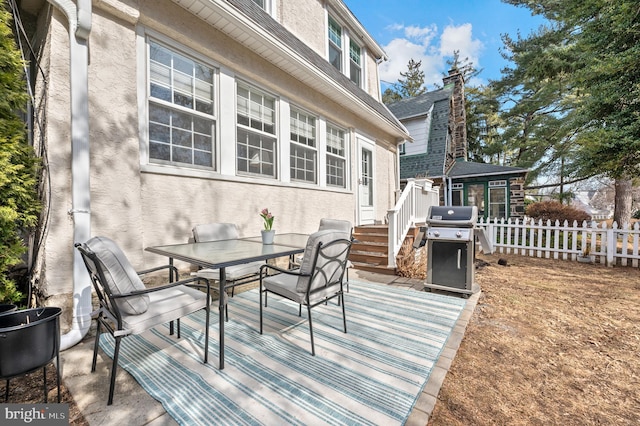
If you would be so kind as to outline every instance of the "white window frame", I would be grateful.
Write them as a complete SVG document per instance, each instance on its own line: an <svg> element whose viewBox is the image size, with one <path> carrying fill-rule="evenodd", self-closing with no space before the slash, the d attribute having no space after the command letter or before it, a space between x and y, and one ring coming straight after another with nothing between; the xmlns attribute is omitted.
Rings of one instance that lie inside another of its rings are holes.
<svg viewBox="0 0 640 426"><path fill-rule="evenodd" d="M238 80L236 86L236 154L235 158L236 164L236 174L244 176L255 176L274 179L278 178L278 155L279 150L278 131L278 98L274 95L260 89L249 83ZM243 91L247 93L248 97L240 96ZM265 100L271 100L271 109ZM245 108L241 105L246 102ZM243 109L247 113L243 115Z"/></svg>
<svg viewBox="0 0 640 426"><path fill-rule="evenodd" d="M348 152L348 131L332 123L327 122L325 135L326 143L325 151L326 165L325 180L327 187L339 188L346 189L348 180L347 168ZM335 143L330 143L334 136L341 135L342 153L339 148ZM342 172L342 176L338 173L331 173L331 170L337 170ZM332 181L342 179L342 184ZM342 166L336 166L342 161Z"/></svg>
<svg viewBox="0 0 640 426"><path fill-rule="evenodd" d="M363 70L363 48L359 44L355 42L353 38L349 38L349 76L350 80L356 84L357 86L361 87L364 79ZM357 47L359 52L358 63L353 60L352 49L353 46ZM354 78L354 66L357 71L357 82Z"/></svg>
<svg viewBox="0 0 640 426"><path fill-rule="evenodd" d="M218 91L217 85L218 67L185 48L158 37L146 36L140 39L144 46L143 62L145 71L143 87L145 101L140 117L144 117L144 123L141 122L141 140L143 161L149 164L154 164L176 168L198 169L213 171L217 169L218 154L217 143L217 130L219 126L217 113ZM211 73L209 81L204 83L196 78L196 68L192 69L190 76L174 68L176 58L184 60L184 65L191 61L195 67L203 67ZM159 62L153 68L151 54L152 45L156 45L171 55L171 63L168 68ZM190 94L183 90L186 99L191 96L192 108L175 102L175 94L181 92L175 87L181 83L185 89L189 85ZM210 98L206 98L210 103L211 111L201 111L197 109L198 99L206 99L201 95L209 83ZM164 146L168 151L169 159L153 158L154 153L154 143L157 150ZM152 86L153 82L160 92L164 86L165 93L170 99L152 95ZM191 157L190 161L179 161L175 157L180 152L187 154L188 150ZM199 164L197 157L210 154L210 160L207 165ZM153 107L158 111L163 109L169 111L168 117L153 113ZM177 141L180 134L188 137L181 142ZM207 149L203 149L206 138L210 138ZM183 126L191 119L189 130ZM178 117L186 118L180 125ZM207 124L212 126L205 132ZM167 138L153 140L163 136ZM198 85L201 89L198 93ZM161 81L164 76L165 82Z"/></svg>
<svg viewBox="0 0 640 426"><path fill-rule="evenodd" d="M290 163L290 180L294 181L314 184L318 184L318 118L314 115L292 105L291 104L289 117L290 151L289 155ZM305 177L300 177L301 173Z"/></svg>
<svg viewBox="0 0 640 426"><path fill-rule="evenodd" d="M335 68L344 73L344 62L345 62L343 57L344 53L345 35L343 26L334 18L330 15L328 15L327 26L327 59ZM340 31L339 38L340 45L337 44L336 40L333 39L332 34L332 23L334 23ZM340 63L337 67L335 63L331 61L332 47L337 53L337 57Z"/></svg>

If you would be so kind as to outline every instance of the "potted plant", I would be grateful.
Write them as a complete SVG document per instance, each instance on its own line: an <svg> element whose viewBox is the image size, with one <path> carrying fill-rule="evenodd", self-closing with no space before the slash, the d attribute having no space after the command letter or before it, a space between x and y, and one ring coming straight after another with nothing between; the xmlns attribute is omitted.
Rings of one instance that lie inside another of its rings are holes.
<svg viewBox="0 0 640 426"><path fill-rule="evenodd" d="M275 230L273 230L273 224L275 217L271 212L269 212L268 208L264 208L260 213L261 218L262 217L264 225L264 229L261 231L263 244L273 244L274 234L275 236Z"/></svg>

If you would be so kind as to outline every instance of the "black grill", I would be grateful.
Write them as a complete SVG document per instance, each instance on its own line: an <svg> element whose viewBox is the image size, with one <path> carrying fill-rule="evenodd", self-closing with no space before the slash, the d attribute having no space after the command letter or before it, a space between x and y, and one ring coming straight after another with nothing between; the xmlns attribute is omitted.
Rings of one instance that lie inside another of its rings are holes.
<svg viewBox="0 0 640 426"><path fill-rule="evenodd" d="M427 248L427 280L424 286L428 289L437 289L463 293L466 297L475 292L474 286L475 274L475 241L474 228L477 221L477 206L431 206L426 220L427 228L426 236Z"/></svg>

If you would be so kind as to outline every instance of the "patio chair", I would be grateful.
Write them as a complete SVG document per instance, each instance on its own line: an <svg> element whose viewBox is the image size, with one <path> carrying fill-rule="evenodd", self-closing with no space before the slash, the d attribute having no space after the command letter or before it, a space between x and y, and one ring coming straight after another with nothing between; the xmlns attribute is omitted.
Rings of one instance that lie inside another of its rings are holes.
<svg viewBox="0 0 640 426"><path fill-rule="evenodd" d="M239 232L237 226L232 223L209 223L197 225L192 229L194 241L198 242L219 241L239 238ZM257 261L248 263L231 266L225 268L226 283L226 288L231 288L231 297L233 297L236 286L257 280L259 279L260 267L266 263L263 261ZM219 269L204 268L192 273L192 275L202 277L212 281L218 282L220 278L220 273ZM228 322L228 306L225 302L225 313L226 319ZM212 289L217 292L217 287L213 285Z"/></svg>
<svg viewBox="0 0 640 426"><path fill-rule="evenodd" d="M91 372L95 372L100 335L103 327L115 338L115 345L111 372L108 405L112 405L121 338L139 334L156 326L171 322L171 334L173 334L173 320L177 321L177 337L180 338L180 318L202 309L206 312L204 335L204 363L208 363L209 320L210 316L210 289L208 280L201 277L194 277L180 281L171 282L174 276L178 279L178 271L173 265L167 265L136 272L124 254L115 242L108 238L99 236L92 238L85 243L74 244L81 254L97 295L100 307L92 315L98 320ZM169 283L162 286L147 288L142 282L139 276L164 269L169 269Z"/></svg>
<svg viewBox="0 0 640 426"><path fill-rule="evenodd" d="M347 232L352 235L353 228L351 222L346 220L335 219L327 218L321 218L318 230L319 231L330 229L342 231ZM347 292L349 292L349 269L353 268L352 262L348 260L347 262L346 279L344 283L346 287ZM303 259L303 255L298 255L290 265L290 269L298 267L301 265Z"/></svg>
<svg viewBox="0 0 640 426"><path fill-rule="evenodd" d="M309 237L305 248L303 260L299 269L294 270L281 268L267 264L262 266L260 277L260 334L263 334L263 308L262 301L264 292L264 307L267 308L267 293L273 293L299 304L299 316L302 316L302 304L307 306L311 345L311 354L315 356L315 350L311 314L311 309L336 297L342 307L344 333L347 333L346 318L343 293L343 279L352 242L351 235L347 232L329 229L316 232ZM279 273L275 275L267 275L270 270Z"/></svg>

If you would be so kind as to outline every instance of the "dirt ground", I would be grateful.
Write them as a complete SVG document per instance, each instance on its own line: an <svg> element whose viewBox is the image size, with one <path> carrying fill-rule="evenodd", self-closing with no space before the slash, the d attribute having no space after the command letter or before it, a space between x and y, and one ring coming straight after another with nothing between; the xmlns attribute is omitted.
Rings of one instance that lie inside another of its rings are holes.
<svg viewBox="0 0 640 426"><path fill-rule="evenodd" d="M640 272L639 268L621 267L608 268L602 265L510 255L493 254L489 256L480 255L476 277L482 293L461 345L442 387L429 425L636 425L640 424ZM507 261L507 267L497 264L500 257Z"/></svg>
<svg viewBox="0 0 640 426"><path fill-rule="evenodd" d="M482 425L640 425L640 269L583 264L575 262L496 254L488 256L479 254L476 279L482 290L476 310L467 328L464 339L442 387L429 426ZM9 403L43 403L41 370L21 378L12 379L10 387ZM88 425L63 384L63 402L70 404L70 425ZM49 402L56 400L55 369L52 364L48 369ZM0 395L4 395L5 385L3 381L0 385ZM507 266L498 265L499 258L506 260Z"/></svg>

